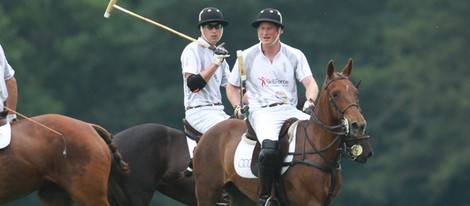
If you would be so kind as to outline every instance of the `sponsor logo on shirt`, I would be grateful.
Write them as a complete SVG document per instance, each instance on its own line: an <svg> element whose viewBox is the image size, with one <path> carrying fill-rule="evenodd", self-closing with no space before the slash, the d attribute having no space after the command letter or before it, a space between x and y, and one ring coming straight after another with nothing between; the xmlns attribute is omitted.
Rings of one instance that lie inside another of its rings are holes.
<svg viewBox="0 0 470 206"><path fill-rule="evenodd" d="M278 86L284 87L288 85L289 83L289 81L288 80L276 79L268 79L265 77L259 77L261 78L257 78L262 82L260 82L262 87L268 86L271 87L280 87Z"/></svg>

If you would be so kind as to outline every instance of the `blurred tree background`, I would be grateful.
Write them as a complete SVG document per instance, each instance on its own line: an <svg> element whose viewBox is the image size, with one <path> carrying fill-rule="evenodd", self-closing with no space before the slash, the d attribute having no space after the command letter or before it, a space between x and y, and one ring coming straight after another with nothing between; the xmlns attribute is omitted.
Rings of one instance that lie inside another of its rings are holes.
<svg viewBox="0 0 470 206"><path fill-rule="evenodd" d="M196 26L198 13L203 7L214 6L222 10L230 24L226 29L222 40L232 55L227 61L232 66L235 60L235 51L257 43L256 32L250 25L261 9L270 7L279 9L284 16L285 32L281 37L282 41L304 51L318 83L323 83L327 63L331 58L340 69L350 57L354 59L353 81L361 80L361 105L368 122L368 129L374 142L375 155L365 166L343 160L344 185L334 205L390 206L401 205L467 205L470 200L470 159L470 127L466 125L470 111L470 88L468 66L470 62L469 38L470 0L437 0L419 1L397 0L376 1L372 0L353 1L285 0L192 1L186 0L120 0L117 4L195 38L200 34ZM102 17L109 0L56 1L50 0L2 0L0 4L0 40L9 61L16 71L20 95L18 111L28 116L50 113L58 113L102 125L114 133L144 122L155 122L182 129L181 120L184 116L181 71L179 58L187 40L115 9L108 20ZM37 197L33 194L7 205L39 205ZM175 201L156 195L151 205L176 205Z"/></svg>

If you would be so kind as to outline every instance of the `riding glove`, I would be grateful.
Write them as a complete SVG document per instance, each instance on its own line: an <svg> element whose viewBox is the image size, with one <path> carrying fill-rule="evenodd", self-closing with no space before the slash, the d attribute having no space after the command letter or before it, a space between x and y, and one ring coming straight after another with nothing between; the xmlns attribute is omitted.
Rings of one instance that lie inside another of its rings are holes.
<svg viewBox="0 0 470 206"><path fill-rule="evenodd" d="M246 115L248 108L248 106L246 105L240 106L242 105L237 105L234 110L234 117L238 119L242 119L242 120L246 119L247 115Z"/></svg>
<svg viewBox="0 0 470 206"><path fill-rule="evenodd" d="M311 114L312 110L313 111L312 107L313 108L315 107L314 100L310 98L305 101L302 111L305 113L310 114Z"/></svg>
<svg viewBox="0 0 470 206"><path fill-rule="evenodd" d="M230 55L228 51L223 47L225 43L222 43L213 50L214 51L213 62L215 64L218 66L222 63L225 58L230 57Z"/></svg>

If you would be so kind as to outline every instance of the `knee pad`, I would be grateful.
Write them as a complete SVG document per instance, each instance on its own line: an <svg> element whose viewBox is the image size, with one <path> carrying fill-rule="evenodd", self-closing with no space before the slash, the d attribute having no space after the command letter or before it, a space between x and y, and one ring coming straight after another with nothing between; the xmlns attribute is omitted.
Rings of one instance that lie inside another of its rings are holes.
<svg viewBox="0 0 470 206"><path fill-rule="evenodd" d="M261 149L258 160L259 160L259 172L262 173L272 173L279 169L280 165L280 150L279 152L280 146L279 141L265 140L262 143Z"/></svg>

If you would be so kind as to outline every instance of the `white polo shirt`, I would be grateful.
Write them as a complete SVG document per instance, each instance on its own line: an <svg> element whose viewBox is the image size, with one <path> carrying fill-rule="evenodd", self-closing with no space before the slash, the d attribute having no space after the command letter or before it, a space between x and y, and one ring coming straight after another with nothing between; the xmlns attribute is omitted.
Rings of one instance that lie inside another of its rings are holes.
<svg viewBox="0 0 470 206"><path fill-rule="evenodd" d="M198 74L205 69L212 63L213 57L214 52L210 49L206 48L195 42L192 42L186 46L182 53L181 58L182 71L183 77L184 99L184 104L185 108L190 107L201 105L205 105L213 103L221 103L222 101L221 88L227 84L227 80L230 73L229 67L226 61L222 62L217 70L207 83L205 87L196 93L193 92L188 88L186 79L184 74L187 73ZM199 37L198 41L202 42L206 42L204 39Z"/></svg>
<svg viewBox="0 0 470 206"><path fill-rule="evenodd" d="M250 107L251 108L261 107L275 103L283 103L293 105L297 105L297 84L296 80L300 82L307 76L312 76L312 72L305 56L301 51L297 49L282 43L280 51L275 57L272 63L263 53L261 47L261 43L259 43L243 51L244 60L245 64L247 77L246 84L246 90ZM228 82L236 86L240 86L240 74L237 60L233 68Z"/></svg>
<svg viewBox="0 0 470 206"><path fill-rule="evenodd" d="M3 103L8 97L8 93L6 85L4 80L7 80L13 77L15 73L15 72L11 66L9 64L4 53L4 51L0 44L0 79L4 81L0 81L0 94L1 102Z"/></svg>

